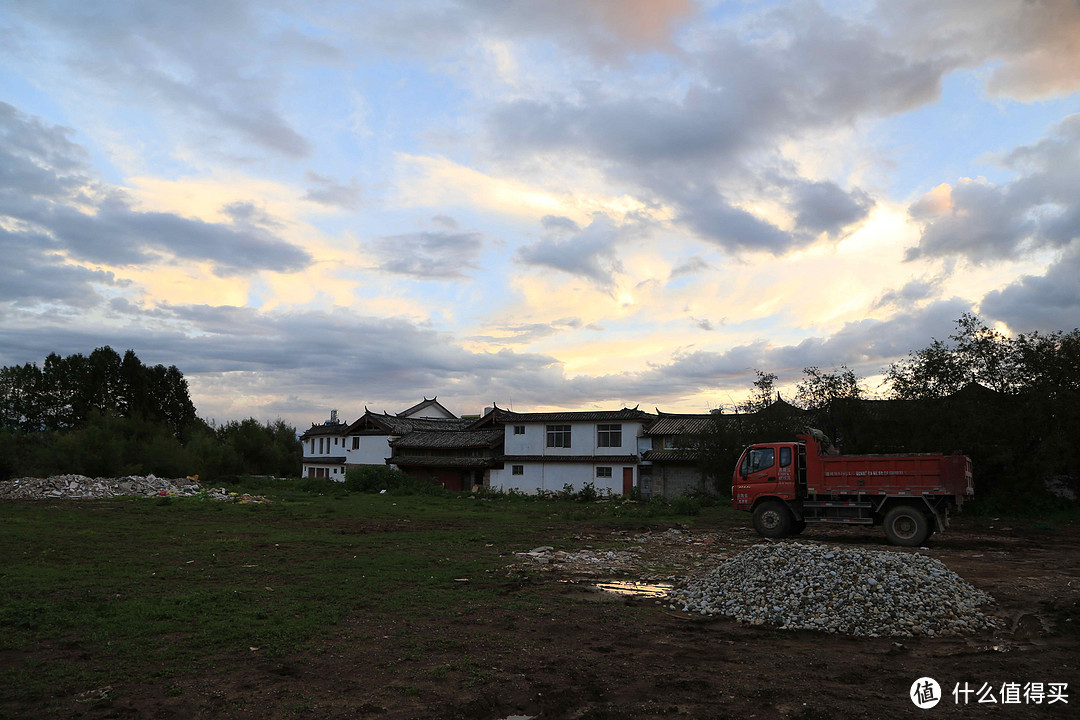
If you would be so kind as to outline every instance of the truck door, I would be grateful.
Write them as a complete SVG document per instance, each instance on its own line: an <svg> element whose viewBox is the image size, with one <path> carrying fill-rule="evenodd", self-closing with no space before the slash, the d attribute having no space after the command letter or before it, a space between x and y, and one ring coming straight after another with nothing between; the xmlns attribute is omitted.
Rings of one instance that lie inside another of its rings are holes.
<svg viewBox="0 0 1080 720"><path fill-rule="evenodd" d="M744 456L741 468L742 484L752 486L751 497L756 497L763 494L772 494L777 483L776 460L776 453L774 448L768 447L750 447Z"/></svg>

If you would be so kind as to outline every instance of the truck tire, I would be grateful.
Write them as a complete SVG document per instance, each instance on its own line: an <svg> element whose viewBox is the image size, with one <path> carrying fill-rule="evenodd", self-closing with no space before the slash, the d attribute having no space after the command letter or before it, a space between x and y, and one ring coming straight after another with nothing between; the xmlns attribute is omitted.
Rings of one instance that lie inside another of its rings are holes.
<svg viewBox="0 0 1080 720"><path fill-rule="evenodd" d="M807 525L806 520L800 520L794 522L791 534L797 535L802 533L805 529Z"/></svg>
<svg viewBox="0 0 1080 720"><path fill-rule="evenodd" d="M930 524L921 510L908 505L901 505L893 508L886 513L883 523L885 534L890 543L900 546L909 547L916 547L922 545L930 535Z"/></svg>
<svg viewBox="0 0 1080 720"><path fill-rule="evenodd" d="M753 512L753 526L759 535L769 538L780 538L791 534L795 521L789 509L781 501L769 500L761 503Z"/></svg>

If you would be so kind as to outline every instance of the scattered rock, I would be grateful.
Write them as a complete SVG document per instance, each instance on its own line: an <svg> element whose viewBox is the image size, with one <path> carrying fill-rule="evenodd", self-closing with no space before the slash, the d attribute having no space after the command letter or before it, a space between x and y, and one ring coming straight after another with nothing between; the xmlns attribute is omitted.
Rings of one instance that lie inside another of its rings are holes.
<svg viewBox="0 0 1080 720"><path fill-rule="evenodd" d="M100 499L124 496L196 497L212 500L243 503L270 503L265 497L232 492L225 489L205 488L187 478L169 480L150 475L145 476L128 476L120 478L91 478L80 475L63 475L46 478L24 478L0 482L0 500L71 499Z"/></svg>

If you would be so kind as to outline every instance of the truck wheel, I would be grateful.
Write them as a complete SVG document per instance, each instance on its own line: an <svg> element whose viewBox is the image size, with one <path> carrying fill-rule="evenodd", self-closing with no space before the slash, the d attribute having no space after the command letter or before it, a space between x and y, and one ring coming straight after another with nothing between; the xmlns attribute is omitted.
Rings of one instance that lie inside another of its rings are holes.
<svg viewBox="0 0 1080 720"><path fill-rule="evenodd" d="M783 503L773 500L762 502L753 512L753 525L759 535L769 538L779 538L789 535L793 529L794 519L790 511Z"/></svg>
<svg viewBox="0 0 1080 720"><path fill-rule="evenodd" d="M805 529L807 525L804 519L800 521L795 521L792 530L792 534L797 535L802 533Z"/></svg>
<svg viewBox="0 0 1080 720"><path fill-rule="evenodd" d="M910 506L902 505L893 508L886 513L883 524L885 533L890 543L901 546L910 547L916 547L922 545L930 535L930 528L928 520L920 510Z"/></svg>

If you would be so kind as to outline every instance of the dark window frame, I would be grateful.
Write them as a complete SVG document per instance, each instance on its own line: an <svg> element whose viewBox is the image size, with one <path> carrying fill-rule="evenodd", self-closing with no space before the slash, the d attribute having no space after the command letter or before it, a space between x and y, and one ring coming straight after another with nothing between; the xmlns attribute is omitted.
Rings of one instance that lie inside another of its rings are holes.
<svg viewBox="0 0 1080 720"><path fill-rule="evenodd" d="M609 448L622 446L622 425L619 423L608 424L607 423L597 424L597 447L602 447Z"/></svg>
<svg viewBox="0 0 1080 720"><path fill-rule="evenodd" d="M546 425L546 447L551 448L571 448L572 444L572 432L571 425L567 424L562 424L558 425Z"/></svg>

